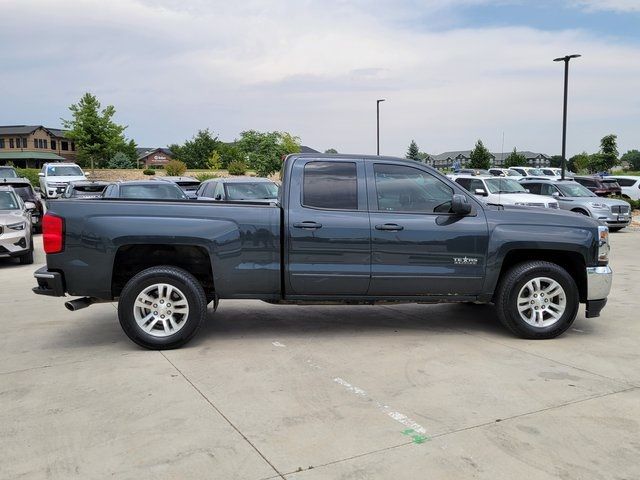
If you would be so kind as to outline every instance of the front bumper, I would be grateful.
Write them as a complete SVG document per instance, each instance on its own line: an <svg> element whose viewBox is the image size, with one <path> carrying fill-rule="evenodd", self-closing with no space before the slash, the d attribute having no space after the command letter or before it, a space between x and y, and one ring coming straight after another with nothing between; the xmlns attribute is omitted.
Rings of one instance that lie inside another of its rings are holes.
<svg viewBox="0 0 640 480"><path fill-rule="evenodd" d="M5 226L0 226L0 258L7 257L11 257L23 255L29 251L30 247L28 236L29 231L25 228L24 230L13 230L9 229Z"/></svg>
<svg viewBox="0 0 640 480"><path fill-rule="evenodd" d="M631 217L630 213L615 213L604 211L604 213L599 210L593 210L593 217L610 227L617 228L615 227L621 228L625 227L629 225L631 221Z"/></svg>
<svg viewBox="0 0 640 480"><path fill-rule="evenodd" d="M48 270L46 266L35 271L34 275L39 285L31 290L36 294L50 296L65 296L64 278L62 273Z"/></svg>
<svg viewBox="0 0 640 480"><path fill-rule="evenodd" d="M587 267L587 292L586 317L591 318L599 316L601 310L606 305L607 299L611 289L613 272L609 266Z"/></svg>

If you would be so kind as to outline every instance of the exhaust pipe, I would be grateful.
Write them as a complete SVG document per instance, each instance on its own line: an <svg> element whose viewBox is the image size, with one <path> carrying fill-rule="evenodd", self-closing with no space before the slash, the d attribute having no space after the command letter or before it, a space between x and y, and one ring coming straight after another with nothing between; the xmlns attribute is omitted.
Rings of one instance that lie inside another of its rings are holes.
<svg viewBox="0 0 640 480"><path fill-rule="evenodd" d="M67 309L71 311L76 311L88 307L93 304L98 302L100 300L92 297L82 297L80 298L68 301L64 304Z"/></svg>

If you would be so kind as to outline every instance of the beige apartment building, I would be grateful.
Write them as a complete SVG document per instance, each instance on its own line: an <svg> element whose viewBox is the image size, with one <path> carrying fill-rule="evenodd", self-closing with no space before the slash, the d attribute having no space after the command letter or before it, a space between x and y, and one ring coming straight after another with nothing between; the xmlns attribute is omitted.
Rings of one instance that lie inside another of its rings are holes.
<svg viewBox="0 0 640 480"><path fill-rule="evenodd" d="M46 127L39 125L12 125L10 126L0 126L0 165L11 163L17 167L26 168L40 168L44 163L53 162L69 161L76 162L76 151L75 144L65 137L65 130Z"/></svg>

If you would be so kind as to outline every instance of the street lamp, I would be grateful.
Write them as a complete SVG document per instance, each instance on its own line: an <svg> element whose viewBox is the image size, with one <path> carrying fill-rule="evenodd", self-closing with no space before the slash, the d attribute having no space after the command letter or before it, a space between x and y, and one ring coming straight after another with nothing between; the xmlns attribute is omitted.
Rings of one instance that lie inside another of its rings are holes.
<svg viewBox="0 0 640 480"><path fill-rule="evenodd" d="M564 180L565 178L566 160L566 134L567 112L567 103L568 81L568 71L569 61L573 58L577 58L582 56L579 54L574 54L570 55L567 55L563 57L555 58L553 61L555 62L564 61L564 92L563 115L562 149L561 179Z"/></svg>
<svg viewBox="0 0 640 480"><path fill-rule="evenodd" d="M380 153L380 129L379 110L380 106L379 108L380 103L385 101L385 99L379 99L376 101L377 125L377 154L379 157Z"/></svg>

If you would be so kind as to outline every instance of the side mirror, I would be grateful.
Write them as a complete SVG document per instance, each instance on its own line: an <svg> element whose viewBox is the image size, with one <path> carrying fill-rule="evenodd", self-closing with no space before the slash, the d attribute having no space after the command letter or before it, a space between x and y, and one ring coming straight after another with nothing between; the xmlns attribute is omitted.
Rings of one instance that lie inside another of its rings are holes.
<svg viewBox="0 0 640 480"><path fill-rule="evenodd" d="M43 177L45 176L43 172L39 172L38 175L39 177Z"/></svg>
<svg viewBox="0 0 640 480"><path fill-rule="evenodd" d="M468 215L471 211L471 205L468 200L467 196L460 194L454 194L452 198L451 207L451 212L455 214L462 215Z"/></svg>
<svg viewBox="0 0 640 480"><path fill-rule="evenodd" d="M532 193L530 191L530 189L526 189L524 190L528 193Z"/></svg>
<svg viewBox="0 0 640 480"><path fill-rule="evenodd" d="M559 192L556 191L552 193L552 197L557 198L559 198L561 196Z"/></svg>
<svg viewBox="0 0 640 480"><path fill-rule="evenodd" d="M27 202L24 203L26 209L29 210L34 210L36 209L36 205L32 202L27 201Z"/></svg>
<svg viewBox="0 0 640 480"><path fill-rule="evenodd" d="M41 190L39 186L35 186L37 187L32 187L34 188L34 192L38 194L42 193L41 192Z"/></svg>
<svg viewBox="0 0 640 480"><path fill-rule="evenodd" d="M90 177L92 175L91 172L84 172L84 176L86 177Z"/></svg>
<svg viewBox="0 0 640 480"><path fill-rule="evenodd" d="M215 197L215 200L221 200L222 198L221 194L217 194Z"/></svg>
<svg viewBox="0 0 640 480"><path fill-rule="evenodd" d="M475 195L484 196L488 196L487 192L483 189L475 189L474 193Z"/></svg>

